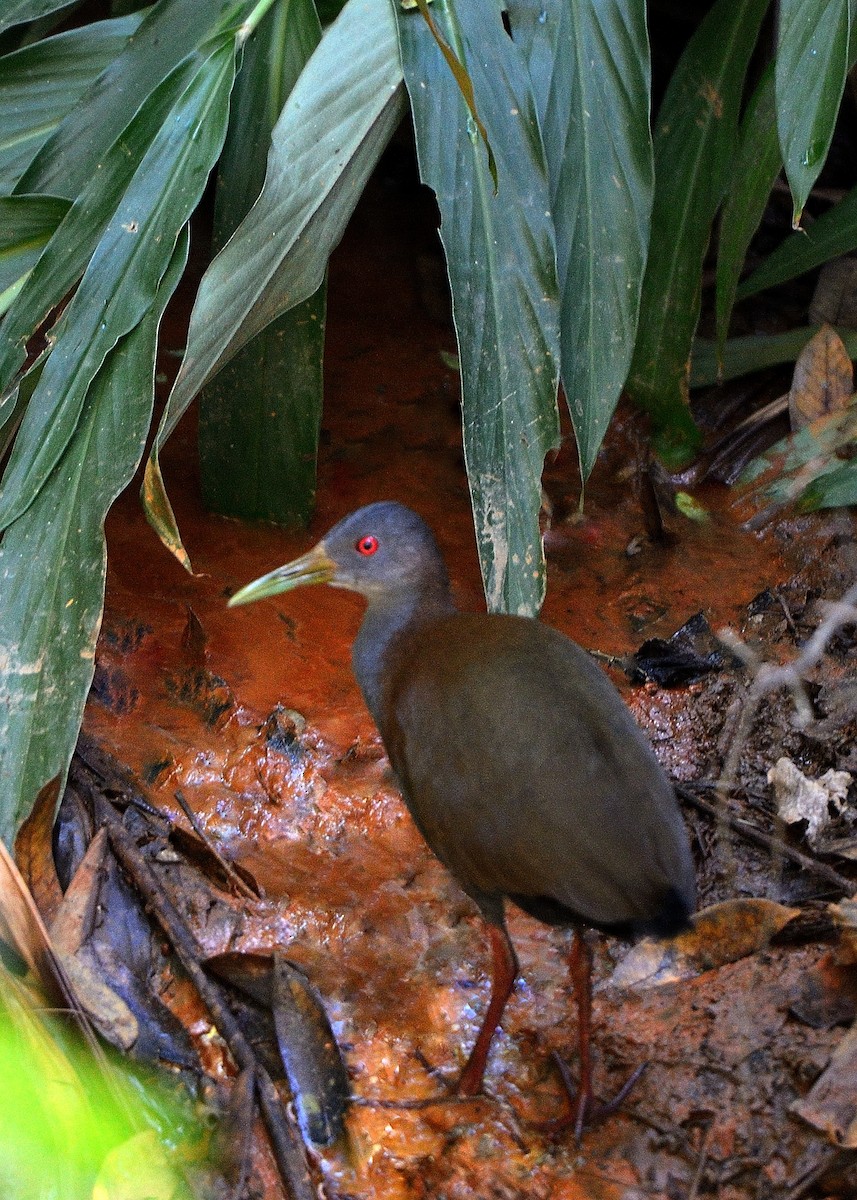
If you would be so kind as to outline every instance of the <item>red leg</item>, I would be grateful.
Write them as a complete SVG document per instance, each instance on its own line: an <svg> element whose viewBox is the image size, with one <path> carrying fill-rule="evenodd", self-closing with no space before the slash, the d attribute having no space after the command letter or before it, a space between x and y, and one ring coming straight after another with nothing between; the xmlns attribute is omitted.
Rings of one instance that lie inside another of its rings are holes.
<svg viewBox="0 0 857 1200"><path fill-rule="evenodd" d="M490 1001L479 1033L456 1089L460 1096L473 1096L480 1092L491 1042L514 984L518 971L518 964L510 939L504 927L493 924L488 925L492 948L492 981Z"/></svg>

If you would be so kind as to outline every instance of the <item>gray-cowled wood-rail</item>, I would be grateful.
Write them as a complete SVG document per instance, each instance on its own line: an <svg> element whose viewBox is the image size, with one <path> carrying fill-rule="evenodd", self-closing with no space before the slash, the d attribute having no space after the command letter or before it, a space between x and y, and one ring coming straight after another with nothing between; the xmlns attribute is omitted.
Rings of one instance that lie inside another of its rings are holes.
<svg viewBox="0 0 857 1200"><path fill-rule="evenodd" d="M504 923L505 899L545 923L574 928L571 963L579 1014L580 1082L572 1116L579 1136L592 1101L589 1037L591 994L591 954L579 930L588 926L625 937L644 932L668 936L684 928L694 907L694 874L686 833L671 785L618 692L586 652L561 633L531 618L458 612L453 602L447 571L433 535L420 517L400 503L378 502L345 516L309 553L247 585L229 600L235 606L307 584L326 583L362 593L368 605L353 648L353 670L379 731L407 806L429 846L478 906L490 930L493 956L491 997L482 1026L458 1084L458 1093L471 1096L480 1090L491 1040L517 976L517 960Z"/></svg>

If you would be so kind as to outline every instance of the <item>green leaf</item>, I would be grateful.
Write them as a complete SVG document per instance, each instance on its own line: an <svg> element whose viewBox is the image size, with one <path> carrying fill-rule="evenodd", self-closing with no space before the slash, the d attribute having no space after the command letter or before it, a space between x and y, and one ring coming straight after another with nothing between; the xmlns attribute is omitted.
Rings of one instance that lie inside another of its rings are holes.
<svg viewBox="0 0 857 1200"><path fill-rule="evenodd" d="M52 37L8 55L0 60L0 194L10 193L32 159L65 116L73 110L92 83L121 51L142 20L141 13L121 19L102 21Z"/></svg>
<svg viewBox="0 0 857 1200"><path fill-rule="evenodd" d="M20 428L0 491L0 523L4 527L20 516L33 501L67 445L77 423L88 386L110 349L138 322L151 305L181 229L198 202L225 135L229 96L234 74L234 38L228 34L209 44L209 52L151 143L99 243L65 316L63 331L51 353Z"/></svg>
<svg viewBox="0 0 857 1200"><path fill-rule="evenodd" d="M418 13L398 13L402 56L414 117L421 178L436 191L442 219L441 230L451 282L461 367L465 457L488 608L535 613L544 597L544 562L538 523L541 472L546 451L557 444L558 294L549 189L534 99L523 55L506 33L495 0L444 1L433 6L434 19L472 79L477 107L484 117L497 162L498 192L494 194L485 147L435 42Z"/></svg>
<svg viewBox="0 0 857 1200"><path fill-rule="evenodd" d="M74 6L79 0L5 0L0 17L0 32L13 26L41 18L52 13Z"/></svg>
<svg viewBox="0 0 857 1200"><path fill-rule="evenodd" d="M162 0L150 8L133 38L81 98L39 152L16 187L19 192L40 192L74 199L98 172L103 155L116 143L145 100L187 56L230 23L237 25L243 12L252 6L249 0Z"/></svg>
<svg viewBox="0 0 857 1200"><path fill-rule="evenodd" d="M776 53L776 99L779 136L785 168L794 199L793 225L797 227L807 198L826 160L843 93L848 67L854 0L778 0L778 37Z"/></svg>
<svg viewBox="0 0 857 1200"><path fill-rule="evenodd" d="M275 319L226 365L200 396L199 417L200 464L203 499L207 509L230 516L274 521L284 524L306 523L315 499L316 463L322 401L322 374L326 288L322 286L312 297ZM219 164L213 245L219 252L245 216L263 186L271 132L286 99L322 35L313 0L284 0L273 8L244 47L243 60L232 98L229 130Z"/></svg>
<svg viewBox="0 0 857 1200"><path fill-rule="evenodd" d="M821 475L808 485L800 500L799 506L802 511L813 511L823 508L848 506L857 504L857 457ZM852 437L851 446L853 452L855 439Z"/></svg>
<svg viewBox="0 0 857 1200"><path fill-rule="evenodd" d="M61 458L30 508L7 529L0 544L0 574L5 582L0 617L0 774L5 781L0 806L0 835L8 846L43 784L67 771L93 672L95 646L101 615L105 570L104 517L116 496L128 483L142 455L153 406L155 340L162 310L179 281L187 255L187 236L182 236L158 290L156 304L110 353L88 391L77 427Z"/></svg>
<svg viewBox="0 0 857 1200"><path fill-rule="evenodd" d="M199 61L192 56L182 64L150 95L118 142L108 151L97 172L72 206L0 327L0 394L9 387L25 357L25 344L53 307L58 304L79 280L147 153L199 66ZM0 421L5 421L5 414L0 408Z"/></svg>
<svg viewBox="0 0 857 1200"><path fill-rule="evenodd" d="M773 65L764 74L749 103L741 125L729 192L721 214L716 281L716 311L718 351L723 352L741 274L750 242L760 223L774 183L783 164L777 134L777 120Z"/></svg>
<svg viewBox="0 0 857 1200"><path fill-rule="evenodd" d="M551 190L561 304L561 371L577 442L583 479L589 474L628 373L636 334L640 291L647 253L653 188L652 146L649 130L650 76L644 0L511 0L509 11L512 34L526 55L538 107Z"/></svg>
<svg viewBox="0 0 857 1200"><path fill-rule="evenodd" d="M702 267L713 218L726 190L733 162L743 80L768 0L717 0L691 39L671 79L659 113L654 136L656 178L650 250L644 281L639 331L628 386L632 398L653 417L657 447L672 466L686 461L700 441L687 406L690 349L699 314Z"/></svg>
<svg viewBox="0 0 857 1200"><path fill-rule="evenodd" d="M690 384L693 388L707 386L742 376L754 371L796 360L806 343L818 333L819 326L796 329L773 335L751 335L728 340L724 346L721 359L715 343L698 337L694 343ZM836 326L836 331L846 347L849 356L857 359L857 332Z"/></svg>
<svg viewBox="0 0 857 1200"><path fill-rule="evenodd" d="M831 259L852 252L857 246L857 188L855 188L824 214L805 231L793 233L778 246L752 275L740 284L737 290L737 298L741 300L794 278L819 266Z"/></svg>
<svg viewBox="0 0 857 1200"><path fill-rule="evenodd" d="M4 294L29 273L69 208L69 201L45 196L0 198L0 315L9 306L3 301Z"/></svg>
<svg viewBox="0 0 857 1200"><path fill-rule="evenodd" d="M340 238L363 187L402 115L401 69L396 45L394 20L387 0L350 0L322 40L293 89L274 130L263 192L241 226L204 274L192 313L185 356L169 400L147 469L143 499L151 523L170 550L187 563L158 469L158 449L196 394L233 355L274 318L314 294L323 279L328 257Z"/></svg>

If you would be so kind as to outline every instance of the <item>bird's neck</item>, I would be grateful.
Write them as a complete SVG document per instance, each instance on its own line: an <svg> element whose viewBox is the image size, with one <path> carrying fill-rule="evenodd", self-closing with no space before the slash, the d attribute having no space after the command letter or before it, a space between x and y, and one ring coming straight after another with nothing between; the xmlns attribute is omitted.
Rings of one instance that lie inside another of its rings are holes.
<svg viewBox="0 0 857 1200"><path fill-rule="evenodd" d="M448 583L444 581L421 589L408 588L369 598L368 606L353 647L352 659L354 672L370 712L378 725L382 707L385 672L395 647L410 633L425 623L456 611Z"/></svg>

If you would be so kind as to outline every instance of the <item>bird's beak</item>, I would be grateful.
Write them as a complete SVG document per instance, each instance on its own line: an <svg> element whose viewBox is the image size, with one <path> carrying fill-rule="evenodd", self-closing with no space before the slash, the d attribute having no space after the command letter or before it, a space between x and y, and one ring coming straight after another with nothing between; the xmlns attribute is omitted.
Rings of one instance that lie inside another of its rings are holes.
<svg viewBox="0 0 857 1200"><path fill-rule="evenodd" d="M323 542L319 542L316 546L299 558L278 568L246 585L230 598L228 603L230 607L255 601L306 585L333 582L337 571L336 563L327 555Z"/></svg>

